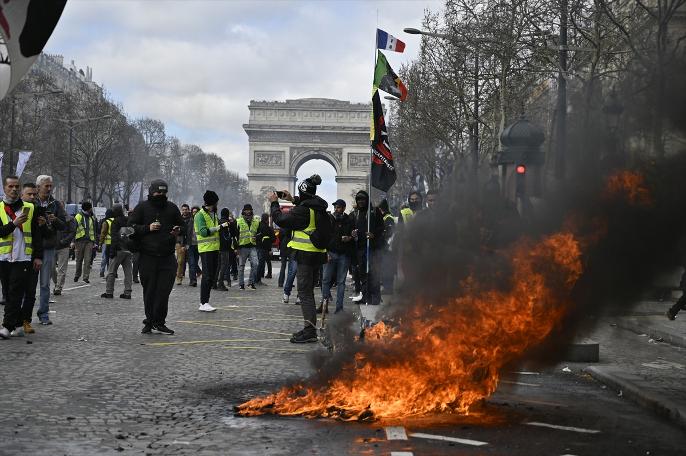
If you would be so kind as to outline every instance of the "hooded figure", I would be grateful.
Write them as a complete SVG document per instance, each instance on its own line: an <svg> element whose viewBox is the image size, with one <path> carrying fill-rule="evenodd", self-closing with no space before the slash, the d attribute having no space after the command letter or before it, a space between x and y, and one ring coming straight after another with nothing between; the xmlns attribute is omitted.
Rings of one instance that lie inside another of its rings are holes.
<svg viewBox="0 0 686 456"><path fill-rule="evenodd" d="M361 283L362 299L358 303L376 305L380 303L380 286L379 271L380 265L377 252L384 245L383 238L384 227L383 220L378 210L370 207L369 196L366 191L361 190L355 195L356 209L352 214L353 220L353 236L356 240L356 254L359 278ZM367 273L367 261L369 261L369 273ZM368 223L368 214L372 217ZM367 247L369 241L369 253Z"/></svg>
<svg viewBox="0 0 686 456"><path fill-rule="evenodd" d="M281 210L277 195L273 193L269 195L272 221L281 228L293 231L293 236L288 246L293 249L297 263L297 282L298 294L304 319L304 329L292 335L291 343L308 343L317 341L316 326L316 308L314 296L314 286L320 266L327 261L326 249L317 248L312 240L316 231L323 227L325 223L330 223L327 213L328 203L316 195L316 188L322 181L320 176L315 174L302 182L298 185L299 199L294 207L285 215ZM310 229L314 221L315 230ZM287 295L283 300L287 303Z"/></svg>

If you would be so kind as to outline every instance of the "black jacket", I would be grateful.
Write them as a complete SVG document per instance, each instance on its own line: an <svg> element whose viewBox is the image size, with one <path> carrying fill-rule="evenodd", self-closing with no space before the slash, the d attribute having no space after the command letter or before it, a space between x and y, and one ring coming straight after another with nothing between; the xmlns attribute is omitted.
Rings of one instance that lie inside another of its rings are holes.
<svg viewBox="0 0 686 456"><path fill-rule="evenodd" d="M220 228L219 232L220 244L220 251L229 251L234 250L234 246L238 244L237 243L238 229L235 220L231 223L227 218L221 218L219 221L220 225L226 222L229 222L229 228Z"/></svg>
<svg viewBox="0 0 686 456"><path fill-rule="evenodd" d="M316 195L315 197L300 201L286 214L282 213L279 203L276 201L271 203L270 211L273 222L282 228L293 231L305 229L309 224L309 208L313 209L318 217L327 216L326 211L328 205L326 201ZM295 250L296 260L302 263L316 265L327 263L327 257L325 253L313 252L308 252Z"/></svg>
<svg viewBox="0 0 686 456"><path fill-rule="evenodd" d="M43 259L43 231L41 227L39 227L37 220L37 207L34 211L34 214L31 225L32 243L33 248L32 259ZM8 215L8 223L3 225L0 220L0 237L5 237L14 232L16 227ZM19 198L15 203L9 204L13 211L19 211L23 205L23 201Z"/></svg>
<svg viewBox="0 0 686 456"><path fill-rule="evenodd" d="M66 213L57 200L50 196L46 206L42 206L38 198L36 198L35 208L42 207L45 213L50 212L57 218L51 223L44 225L43 236L43 249L54 249L59 247L59 238L62 236L60 232L66 229ZM43 216L47 219L46 215Z"/></svg>
<svg viewBox="0 0 686 456"><path fill-rule="evenodd" d="M109 258L114 258L121 249L119 232L122 227L128 226L128 218L122 215L114 218L110 226L110 231L111 243L109 248L107 250Z"/></svg>
<svg viewBox="0 0 686 456"><path fill-rule="evenodd" d="M184 219L184 223L181 227L181 231L179 235L176 240L177 243L183 245L188 245L188 233L189 225L193 225L193 217L189 215L189 217L185 218L181 217L183 221Z"/></svg>
<svg viewBox="0 0 686 456"><path fill-rule="evenodd" d="M147 255L160 257L175 254L175 236L171 234L172 228L176 226L184 227L184 221L177 206L173 203L166 201L161 206L154 205L150 200L139 203L130 215L128 221L129 225L133 227L140 245L140 253ZM157 231L151 232L148 226L157 220L161 223L161 229Z"/></svg>
<svg viewBox="0 0 686 456"><path fill-rule="evenodd" d="M366 234L368 226L367 217L367 209L361 210L357 209L350 214L352 220L353 228L358 230L356 245L358 249L366 248ZM372 206L371 215L370 231L374 236L374 238L370 240L370 248L373 250L380 248L384 245L384 241L383 237L384 231L384 225L382 217L376 209Z"/></svg>
<svg viewBox="0 0 686 456"><path fill-rule="evenodd" d="M338 253L351 254L355 245L355 241L353 238L347 242L342 241L342 236L350 236L353 228L351 217L348 214L344 213L337 219L334 214L331 214L333 227L333 234L331 242L328 247L327 250Z"/></svg>
<svg viewBox="0 0 686 456"><path fill-rule="evenodd" d="M66 220L65 229L59 232L59 238L56 249L61 249L70 247L71 243L74 242L77 229L77 225L76 221L73 217L69 216Z"/></svg>
<svg viewBox="0 0 686 456"><path fill-rule="evenodd" d="M276 238L274 230L266 223L260 222L258 229L257 240L257 247L267 251L271 251L271 247L273 242Z"/></svg>

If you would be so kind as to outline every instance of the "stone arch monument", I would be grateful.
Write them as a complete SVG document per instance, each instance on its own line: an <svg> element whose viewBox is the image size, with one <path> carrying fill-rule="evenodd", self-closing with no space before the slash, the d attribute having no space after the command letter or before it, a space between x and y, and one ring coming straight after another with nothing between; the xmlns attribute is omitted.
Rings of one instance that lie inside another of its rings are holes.
<svg viewBox="0 0 686 456"><path fill-rule="evenodd" d="M321 98L304 98L281 102L251 101L249 107L249 123L242 125L249 138L249 188L257 198L264 197L269 190L288 189L295 195L296 174L301 165L312 159L322 159L331 164L336 171L337 197L346 201L349 210L354 200L354 194L360 189L367 188L370 156L369 134L371 110L371 104L355 104L345 101Z"/></svg>

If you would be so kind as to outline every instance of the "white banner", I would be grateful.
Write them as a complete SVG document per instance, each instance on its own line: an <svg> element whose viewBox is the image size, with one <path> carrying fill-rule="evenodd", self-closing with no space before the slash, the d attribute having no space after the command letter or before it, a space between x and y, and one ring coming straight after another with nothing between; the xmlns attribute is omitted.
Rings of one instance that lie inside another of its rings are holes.
<svg viewBox="0 0 686 456"><path fill-rule="evenodd" d="M29 151L20 151L17 163L16 170L16 175L20 178L33 152Z"/></svg>
<svg viewBox="0 0 686 456"><path fill-rule="evenodd" d="M4 152L0 152L0 173L1 173L4 155ZM5 185L0 185L0 197L4 197L4 186ZM2 183L4 184L4 182Z"/></svg>
<svg viewBox="0 0 686 456"><path fill-rule="evenodd" d="M140 199L140 195L142 184L142 182L135 182L132 187L132 189L131 193L129 197L129 209L132 210L138 205Z"/></svg>

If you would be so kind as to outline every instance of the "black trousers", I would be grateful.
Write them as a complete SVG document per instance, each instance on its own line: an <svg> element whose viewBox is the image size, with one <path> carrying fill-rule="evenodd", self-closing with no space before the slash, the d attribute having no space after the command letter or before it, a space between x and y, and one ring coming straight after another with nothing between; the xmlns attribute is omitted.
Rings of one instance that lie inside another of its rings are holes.
<svg viewBox="0 0 686 456"><path fill-rule="evenodd" d="M381 295L380 294L380 288L379 267L380 265L378 251L370 250L371 261L369 263L369 272L367 272L367 255L366 248L357 248L358 275L360 279L361 291L364 297L360 303L367 303L371 305L376 305L380 304Z"/></svg>
<svg viewBox="0 0 686 456"><path fill-rule="evenodd" d="M216 280L219 263L219 251L213 251L211 252L201 252L200 257L202 264L202 268L203 272L201 281L200 294L200 304L209 303L211 288L216 284Z"/></svg>
<svg viewBox="0 0 686 456"><path fill-rule="evenodd" d="M315 331L316 325L316 309L314 293L314 288L317 272L321 265L315 265L298 262L296 275L297 283L297 293L300 300L301 308L304 320L304 328L308 331Z"/></svg>
<svg viewBox="0 0 686 456"><path fill-rule="evenodd" d="M32 313L35 305L36 297L36 291L39 278L40 271L33 271L32 269L30 276L30 282L27 284L22 301L21 308L22 320L30 322L32 319Z"/></svg>
<svg viewBox="0 0 686 456"><path fill-rule="evenodd" d="M14 262L0 261L0 279L2 283L2 287L6 294L6 298L4 310L3 326L10 331L23 325L22 306L22 301L27 287L31 282L31 276L33 269L31 261Z"/></svg>
<svg viewBox="0 0 686 456"><path fill-rule="evenodd" d="M143 290L143 294L146 318L143 324L158 325L164 325L168 311L169 296L172 290L176 274L177 263L174 254L161 257L152 256L140 253L138 263L140 279Z"/></svg>

